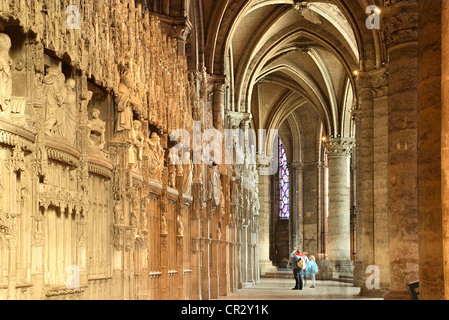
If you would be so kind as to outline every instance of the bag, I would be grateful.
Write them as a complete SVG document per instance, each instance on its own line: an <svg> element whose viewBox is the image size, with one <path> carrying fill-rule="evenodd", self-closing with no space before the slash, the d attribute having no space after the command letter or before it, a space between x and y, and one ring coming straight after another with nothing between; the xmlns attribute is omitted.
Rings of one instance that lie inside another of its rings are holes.
<svg viewBox="0 0 449 320"><path fill-rule="evenodd" d="M304 266L305 262L304 259L300 258L301 259L297 262L297 266L301 269L304 269L305 265Z"/></svg>

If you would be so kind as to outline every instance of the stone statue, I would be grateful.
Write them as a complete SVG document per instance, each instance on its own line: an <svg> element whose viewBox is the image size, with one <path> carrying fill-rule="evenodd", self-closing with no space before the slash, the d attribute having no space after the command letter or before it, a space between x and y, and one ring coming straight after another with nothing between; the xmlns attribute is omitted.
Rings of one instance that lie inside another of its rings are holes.
<svg viewBox="0 0 449 320"><path fill-rule="evenodd" d="M75 84L76 84L74 79L69 79L66 81L67 99L66 103L67 107L67 113L66 132L65 137L70 143L75 144L76 140L76 135L78 123L78 118L77 101L75 89Z"/></svg>
<svg viewBox="0 0 449 320"><path fill-rule="evenodd" d="M183 191L186 193L190 193L192 183L193 179L193 165L189 160L189 163L187 164L183 164L184 168L183 169L184 173L183 180Z"/></svg>
<svg viewBox="0 0 449 320"><path fill-rule="evenodd" d="M164 235L168 235L167 223L166 219L165 214L162 214L161 219L161 234Z"/></svg>
<svg viewBox="0 0 449 320"><path fill-rule="evenodd" d="M89 132L89 140L90 144L94 146L98 146L99 149L103 150L105 146L105 140L106 122L102 120L99 117L100 113L99 109L94 108L91 113L93 119L88 122Z"/></svg>
<svg viewBox="0 0 449 320"><path fill-rule="evenodd" d="M124 223L124 215L122 207L119 201L116 201L116 203L114 209L114 214L115 224L118 225L123 225Z"/></svg>
<svg viewBox="0 0 449 320"><path fill-rule="evenodd" d="M130 158L129 163L135 165L138 161L142 160L142 151L144 146L145 138L143 134L142 133L142 124L139 120L134 120L133 123L133 127L131 132L132 138L132 142L133 144L132 149L130 152Z"/></svg>
<svg viewBox="0 0 449 320"><path fill-rule="evenodd" d="M222 222L221 220L217 222L217 239L220 240L222 239Z"/></svg>
<svg viewBox="0 0 449 320"><path fill-rule="evenodd" d="M131 211L130 221L130 225L134 227L137 227L140 219L140 213L138 209L135 209Z"/></svg>
<svg viewBox="0 0 449 320"><path fill-rule="evenodd" d="M168 183L169 187L174 188L176 188L176 178L177 172L176 167L169 157L168 176Z"/></svg>
<svg viewBox="0 0 449 320"><path fill-rule="evenodd" d="M181 218L178 217L177 226L178 224L178 232L177 236L179 237L183 237L184 235L184 226L182 221Z"/></svg>
<svg viewBox="0 0 449 320"><path fill-rule="evenodd" d="M151 133L151 137L146 139L146 152L145 152L148 157L149 161L149 167L150 178L157 181L161 181L162 170L164 166L164 158L165 152L161 145L159 136L155 132Z"/></svg>
<svg viewBox="0 0 449 320"><path fill-rule="evenodd" d="M120 137L126 141L131 141L131 132L133 128L133 106L139 106L135 99L132 95L132 81L131 76L128 70L125 70L122 74L122 79L114 96L114 100L116 107L115 127L115 131Z"/></svg>
<svg viewBox="0 0 449 320"><path fill-rule="evenodd" d="M141 227L143 230L147 230L148 221L147 217L146 212L142 212L141 217Z"/></svg>
<svg viewBox="0 0 449 320"><path fill-rule="evenodd" d="M93 92L91 91L87 91L87 93L82 95L81 100L81 110L87 110L87 108L93 96Z"/></svg>
<svg viewBox="0 0 449 320"><path fill-rule="evenodd" d="M12 60L9 55L9 53L11 46L11 41L8 35L0 33L0 115L4 115L6 118L8 108L10 107L12 92L12 76L11 74Z"/></svg>
<svg viewBox="0 0 449 320"><path fill-rule="evenodd" d="M67 90L65 86L65 77L58 67L50 67L47 75L43 78L44 89L43 87L46 110L45 108L45 133L53 136L64 137L63 128L65 122L66 108Z"/></svg>
<svg viewBox="0 0 449 320"><path fill-rule="evenodd" d="M221 216L224 216L225 214L225 199L223 191L223 187L221 185L220 188L220 201L219 205L220 207L220 211L219 211Z"/></svg>

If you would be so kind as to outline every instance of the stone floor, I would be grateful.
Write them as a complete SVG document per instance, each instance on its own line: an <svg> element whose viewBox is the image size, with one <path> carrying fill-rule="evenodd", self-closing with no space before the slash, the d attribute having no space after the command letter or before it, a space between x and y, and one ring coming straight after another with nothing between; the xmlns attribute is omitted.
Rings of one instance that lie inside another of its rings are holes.
<svg viewBox="0 0 449 320"><path fill-rule="evenodd" d="M301 290L292 290L294 283L293 276L292 279L278 279L262 278L260 284L242 289L225 297L220 297L220 300L383 300L379 298L361 297L359 294L360 288L355 287L351 284L342 282L318 280L316 282L316 288L310 288L311 284L311 281L307 281L306 286Z"/></svg>

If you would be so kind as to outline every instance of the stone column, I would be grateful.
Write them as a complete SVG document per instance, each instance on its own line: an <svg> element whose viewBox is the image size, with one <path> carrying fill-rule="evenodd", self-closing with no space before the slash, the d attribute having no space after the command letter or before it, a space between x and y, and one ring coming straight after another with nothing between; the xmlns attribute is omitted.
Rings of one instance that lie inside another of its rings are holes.
<svg viewBox="0 0 449 320"><path fill-rule="evenodd" d="M213 121L214 127L218 130L223 131L224 118L225 98L225 78L219 78L214 82L213 97Z"/></svg>
<svg viewBox="0 0 449 320"><path fill-rule="evenodd" d="M441 42L442 50L442 67L441 88L449 88L449 3L446 1L442 1L442 38ZM449 232L449 198L445 196L442 199L442 204L443 240L443 262L445 266L444 271L444 285L445 299L449 299ZM449 194L449 121L442 121L441 161L442 185L442 195L445 195ZM449 90L442 90L442 106L441 119L449 119Z"/></svg>
<svg viewBox="0 0 449 320"><path fill-rule="evenodd" d="M169 271L168 266L169 261L168 236L169 229L167 231L168 200L168 169L164 167L162 175L163 187L162 194L160 199L161 213L161 219L160 242L161 268L160 270L162 274L160 278L159 293L160 299L165 300L169 299L168 276ZM172 232L174 230L169 230Z"/></svg>
<svg viewBox="0 0 449 320"><path fill-rule="evenodd" d="M359 105L353 112L353 118L356 124L356 187L356 224L357 260L354 273L354 285L361 287L361 295L382 296L388 290L389 276L389 248L388 203L388 154L389 150L388 131L388 71L383 67L369 72L361 73L358 79ZM372 274L366 271L371 269L378 266L380 274L380 286L367 285L366 278Z"/></svg>
<svg viewBox="0 0 449 320"><path fill-rule="evenodd" d="M270 247L270 215L271 211L270 190L270 177L268 174L268 166L269 161L261 161L259 158L259 171L260 175L259 180L259 196L260 200L259 227L259 256L260 274L264 275L269 272L276 272L277 268L273 266L272 262L269 255Z"/></svg>
<svg viewBox="0 0 449 320"><path fill-rule="evenodd" d="M218 299L219 295L219 270L220 240L218 237L218 218L219 212L218 207L213 210L213 216L211 220L212 225L210 230L212 237L211 236L210 253L210 299Z"/></svg>
<svg viewBox="0 0 449 320"><path fill-rule="evenodd" d="M191 300L201 300L201 251L200 239L201 233L201 224L200 220L202 208L202 195L203 185L201 181L194 181L192 185L193 204L193 208L190 222L190 226L192 241L192 257L191 261L192 277Z"/></svg>
<svg viewBox="0 0 449 320"><path fill-rule="evenodd" d="M353 270L353 264L351 260L350 247L350 157L354 143L354 140L350 138L330 138L325 144L328 156L328 166L329 173L328 177L329 189L328 248L329 270L331 272L330 276L334 277L345 276L352 276Z"/></svg>
<svg viewBox="0 0 449 320"><path fill-rule="evenodd" d="M181 300L185 297L184 278L184 220L184 212L186 211L184 205L184 192L183 188L184 174L189 174L182 171L182 165L180 165L178 169L178 173L176 179L176 184L178 191L178 198L177 209L176 220L177 230L175 251L176 257L176 267L177 273L175 276L176 287L176 291L175 298Z"/></svg>
<svg viewBox="0 0 449 320"><path fill-rule="evenodd" d="M323 247L322 254L320 254L321 259L328 259L328 228L329 206L329 197L328 199L329 190L328 185L329 187L328 171L329 173L328 167L328 163L327 158L323 165L323 197L324 195L323 204L323 210L322 233L322 243Z"/></svg>
<svg viewBox="0 0 449 320"><path fill-rule="evenodd" d="M295 238L297 233L297 229L296 226L297 222L296 211L297 213L296 204L296 179L295 170L292 164L288 164L288 169L290 174L289 187L289 198L290 214L288 222L288 252L291 252L295 246L296 240Z"/></svg>
<svg viewBox="0 0 449 320"><path fill-rule="evenodd" d="M323 237L325 216L325 201L324 203L325 195L324 185L325 171L325 164L322 160L317 163L317 196L317 236L316 234L317 240L316 255L319 259L323 258L322 254L324 251L324 246L325 246Z"/></svg>
<svg viewBox="0 0 449 320"><path fill-rule="evenodd" d="M389 58L389 132L389 199L390 273L390 291L385 295L385 299L410 299L407 289L406 284L419 279L418 226L417 148L417 94L418 64L418 1L393 1L383 11L384 19L383 23L384 27Z"/></svg>
<svg viewBox="0 0 449 320"><path fill-rule="evenodd" d="M441 123L449 121L447 117L441 117L441 62L442 58L440 29L442 31L441 16L442 3L447 1L418 1L419 11L419 30L418 117L418 180L419 248L419 279L420 283L419 294L420 300L439 300L445 298L444 282L443 238L443 219L441 186L442 182L441 168L445 168L441 160ZM448 195L443 193L445 199ZM449 88L444 86L445 91Z"/></svg>
<svg viewBox="0 0 449 320"><path fill-rule="evenodd" d="M212 204L210 199L206 203L206 207L201 216L201 235L202 259L201 282L201 294L203 300L210 300L211 296L210 289L211 291L210 266L210 255L211 257L210 246L211 241L210 236L210 227L209 223L210 213L212 209Z"/></svg>
<svg viewBox="0 0 449 320"><path fill-rule="evenodd" d="M292 193L290 197L294 199L294 206L291 215L293 226L293 239L292 248L302 248L303 224L303 164L299 162L292 163L292 170L290 175L294 182L294 186L290 189ZM289 252L293 251L293 249L290 251Z"/></svg>
<svg viewBox="0 0 449 320"><path fill-rule="evenodd" d="M355 265L353 279L354 277L354 286L361 287L364 279L363 253L362 248L362 226L361 221L363 207L362 196L362 184L363 178L361 173L362 147L362 114L363 114L361 106L358 106L353 112L353 120L355 123L356 131L355 135L356 141L356 148L355 152L356 156L355 166L356 176L356 187L355 185L356 200L355 204L356 208L356 224L355 228L356 236L356 245L357 257ZM358 98L362 101L360 92Z"/></svg>

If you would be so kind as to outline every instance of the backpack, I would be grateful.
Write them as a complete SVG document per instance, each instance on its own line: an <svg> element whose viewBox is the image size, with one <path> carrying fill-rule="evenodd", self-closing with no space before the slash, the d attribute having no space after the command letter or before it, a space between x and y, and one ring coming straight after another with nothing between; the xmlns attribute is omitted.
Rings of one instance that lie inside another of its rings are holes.
<svg viewBox="0 0 449 320"><path fill-rule="evenodd" d="M301 258L297 261L297 265L300 269L304 269L305 265L305 262L303 258Z"/></svg>

